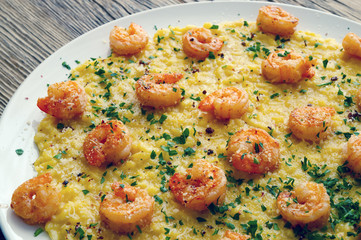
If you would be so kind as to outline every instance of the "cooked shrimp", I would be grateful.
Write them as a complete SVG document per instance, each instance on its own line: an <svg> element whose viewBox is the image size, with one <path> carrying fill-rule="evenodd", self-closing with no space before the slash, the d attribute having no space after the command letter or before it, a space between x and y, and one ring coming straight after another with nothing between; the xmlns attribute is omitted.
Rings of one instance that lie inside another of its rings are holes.
<svg viewBox="0 0 361 240"><path fill-rule="evenodd" d="M51 219L53 215L55 215L58 209L60 204L61 196L60 191L55 187L51 185L52 178L50 174L47 173L33 178L28 180L19 186L14 192L12 196L11 203L11 207L17 215L21 217L26 223L32 225L45 223Z"/></svg>
<svg viewBox="0 0 361 240"><path fill-rule="evenodd" d="M195 162L192 168L188 168L185 174L177 173L172 176L169 181L169 186L176 199L187 208L199 211L205 210L212 203L216 205L223 203L226 192L226 184L227 182L224 171L218 167L202 159Z"/></svg>
<svg viewBox="0 0 361 240"><path fill-rule="evenodd" d="M291 131L293 135L300 139L318 142L319 141L327 137L331 131L331 117L336 113L334 109L329 107L303 107L301 108L297 108L292 111L290 115L288 124Z"/></svg>
<svg viewBox="0 0 361 240"><path fill-rule="evenodd" d="M37 105L40 110L57 118L65 120L72 119L81 115L85 110L87 102L87 97L84 88L74 81L67 81L65 82L57 83L53 84L48 87L48 96L44 98L39 98L37 101Z"/></svg>
<svg viewBox="0 0 361 240"><path fill-rule="evenodd" d="M138 53L145 48L148 42L148 36L144 29L140 26L134 23L131 23L128 29L126 29L121 27L115 26L110 33L109 39L110 43L110 47L114 53L122 56L133 55Z"/></svg>
<svg viewBox="0 0 361 240"><path fill-rule="evenodd" d="M249 106L248 95L243 89L239 89L234 87L231 87L219 90L218 90L209 95L201 101L198 107L201 111L212 112L216 118L223 120L233 118L239 118L247 111Z"/></svg>
<svg viewBox="0 0 361 240"><path fill-rule="evenodd" d="M345 150L347 151L345 152L347 163L348 161L348 165L352 171L358 174L361 174L361 135L353 135L348 141Z"/></svg>
<svg viewBox="0 0 361 240"><path fill-rule="evenodd" d="M231 137L228 143L227 154L231 161L233 165L237 170L249 173L263 174L274 170L278 167L280 155L280 147L278 142L273 138L265 131L261 129L255 128L248 129L244 129L237 132Z"/></svg>
<svg viewBox="0 0 361 240"><path fill-rule="evenodd" d="M298 18L293 16L279 7L275 6L264 6L259 9L259 13L257 19L257 24L261 31L265 32L279 35L284 36L289 36L294 33L299 20Z"/></svg>
<svg viewBox="0 0 361 240"><path fill-rule="evenodd" d="M218 38L213 36L210 30L205 28L193 28L185 33L182 38L183 44L183 50L187 56L197 58L195 59L203 60L208 57L211 51L215 55L220 51L223 45L223 41Z"/></svg>
<svg viewBox="0 0 361 240"><path fill-rule="evenodd" d="M154 199L143 189L116 182L111 185L113 192L107 194L101 203L99 211L101 219L110 229L118 233L130 233L136 231L150 224L151 222L154 209Z"/></svg>
<svg viewBox="0 0 361 240"><path fill-rule="evenodd" d="M330 198L326 191L326 189L322 183L318 184L314 182L304 182L294 188L294 191L289 192L287 191L280 193L277 199L277 206L283 218L294 226L299 225L303 226L307 224L309 228L321 227L326 224L330 215Z"/></svg>
<svg viewBox="0 0 361 240"><path fill-rule="evenodd" d="M162 74L158 73L159 74L153 74L145 75L138 80L135 85L136 93L138 99L142 105L157 108L161 108L166 107L173 106L179 103L181 98L181 92L180 88L177 83L183 76L183 74L174 73L170 74L166 73Z"/></svg>
<svg viewBox="0 0 361 240"><path fill-rule="evenodd" d="M347 53L353 56L355 56L361 58L361 39L360 37L353 33L348 33L344 38L342 44L343 48L345 51Z"/></svg>
<svg viewBox="0 0 361 240"><path fill-rule="evenodd" d="M89 164L98 167L102 165L107 165L111 163L118 164L128 158L130 154L132 141L127 128L121 121L112 120L107 122L103 122L90 132L88 134L84 141L83 146L83 150L85 157Z"/></svg>
<svg viewBox="0 0 361 240"><path fill-rule="evenodd" d="M262 63L262 74L266 79L272 83L296 83L306 78L311 78L314 76L315 72L312 66L311 61L293 52L293 51L280 50L272 53Z"/></svg>
<svg viewBox="0 0 361 240"><path fill-rule="evenodd" d="M224 234L221 240L247 240L251 237L247 235L242 235L238 233L228 230L227 230Z"/></svg>

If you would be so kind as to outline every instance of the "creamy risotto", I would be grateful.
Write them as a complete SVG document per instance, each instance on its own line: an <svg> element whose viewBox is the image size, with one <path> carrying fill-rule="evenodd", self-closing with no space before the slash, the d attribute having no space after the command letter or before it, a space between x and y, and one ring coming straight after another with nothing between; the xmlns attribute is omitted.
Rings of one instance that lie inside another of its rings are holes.
<svg viewBox="0 0 361 240"><path fill-rule="evenodd" d="M285 38L260 32L256 23L241 20L234 22L225 22L217 24L205 23L203 27L207 29L224 42L221 51L202 60L187 57L182 49L182 36L193 26L159 29L140 54L129 57L118 57L114 55L103 59L91 59L72 70L69 79L84 87L88 98L86 110L82 117L74 120L60 120L48 115L41 121L35 139L40 155L34 165L39 174L50 173L62 196L59 210L44 227L52 239L220 239L226 230L247 234L255 239L353 239L357 237L360 218L359 200L361 191L358 179L344 164L343 150L348 139L360 129L360 120L354 98L359 87L361 73L360 60L344 53L341 45L333 39L326 39L312 32L297 31L290 37ZM211 204L205 211L196 211L185 207L177 201L169 188L169 179L176 173L184 173L197 159L204 159L224 170L227 180L225 202L218 206ZM117 234L105 226L99 215L100 204L109 192L114 181L144 189L155 201L153 217L149 225L128 234ZM323 182L331 201L331 214L326 225L321 228L309 230L302 227L294 227L282 218L276 204L277 196L283 191L289 191L305 181ZM280 148L280 162L276 170L263 174L246 174L234 168L226 153L228 141L237 131L252 127L263 129L279 142ZM87 133L106 120L121 120L128 129L132 140L131 156L121 164L98 167L89 165L84 156L83 143ZM283 49L293 51L304 57L313 59L315 74L311 79L306 79L294 84L273 84L264 79L261 72L262 61L272 52ZM146 73L182 73L183 77L178 83L182 92L181 103L171 107L156 109L140 105L135 92L135 83ZM302 141L295 137L288 127L289 114L296 108L305 106L332 107L336 112L332 118L331 131L327 138L318 142ZM228 120L219 120L211 113L204 112L198 109L199 102L213 92L227 87L243 88L248 95L250 106L242 117Z"/></svg>

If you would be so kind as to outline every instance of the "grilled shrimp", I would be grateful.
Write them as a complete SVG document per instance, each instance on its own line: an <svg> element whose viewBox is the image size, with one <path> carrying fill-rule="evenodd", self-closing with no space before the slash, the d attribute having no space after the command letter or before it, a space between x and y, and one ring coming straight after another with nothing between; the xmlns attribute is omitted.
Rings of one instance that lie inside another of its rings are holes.
<svg viewBox="0 0 361 240"><path fill-rule="evenodd" d="M174 73L170 74L166 73L159 74L153 74L145 75L139 79L136 83L135 87L136 91L136 95L138 99L142 105L156 108L160 108L172 106L176 105L180 102L181 96L181 92L180 88L177 83L183 76L183 74Z"/></svg>
<svg viewBox="0 0 361 240"><path fill-rule="evenodd" d="M311 61L293 52L293 51L280 50L271 53L262 63L262 73L263 77L272 83L296 83L306 78L311 78L314 76L315 72L312 66Z"/></svg>
<svg viewBox="0 0 361 240"><path fill-rule="evenodd" d="M44 98L39 98L37 101L37 105L40 110L57 118L65 120L72 119L82 115L85 110L87 103L87 97L84 88L74 81L65 81L67 82L56 83L49 86L47 92L48 92L48 96Z"/></svg>
<svg viewBox="0 0 361 240"><path fill-rule="evenodd" d="M101 219L112 231L119 233L130 233L138 230L150 224L151 222L154 209L154 199L143 189L116 182L111 185L113 192L107 194L101 203L99 211Z"/></svg>
<svg viewBox="0 0 361 240"><path fill-rule="evenodd" d="M326 138L330 134L331 130L331 117L336 113L334 109L329 107L303 107L301 108L297 108L292 111L290 115L288 124L291 131L293 135L300 139L318 142L319 141Z"/></svg>
<svg viewBox="0 0 361 240"><path fill-rule="evenodd" d="M361 135L353 135L348 141L345 148L346 152L346 159L348 163L348 165L352 171L358 174L361 174Z"/></svg>
<svg viewBox="0 0 361 240"><path fill-rule="evenodd" d="M55 187L51 185L52 178L50 174L47 173L33 178L28 180L19 186L14 192L12 196L11 203L11 207L17 215L21 217L26 223L32 225L45 223L51 219L53 215L55 215L58 209L60 204L61 196L60 191Z"/></svg>
<svg viewBox="0 0 361 240"><path fill-rule="evenodd" d="M111 163L118 164L122 161L126 160L130 154L132 141L127 128L121 121L113 120L107 122L103 122L90 132L88 134L84 141L83 146L83 150L85 157L89 164L98 167L103 165L107 165Z"/></svg>
<svg viewBox="0 0 361 240"><path fill-rule="evenodd" d="M179 202L187 208L199 211L205 210L212 203L216 205L223 203L225 197L227 180L226 179L224 171L218 167L202 159L195 162L192 168L187 168L186 174L176 173L170 178L169 183L170 190L171 190L178 202Z"/></svg>
<svg viewBox="0 0 361 240"><path fill-rule="evenodd" d="M248 235L242 235L238 233L228 230L226 230L222 238L220 239L223 240L247 240L251 237Z"/></svg>
<svg viewBox="0 0 361 240"><path fill-rule="evenodd" d="M314 182L304 182L299 185L295 187L293 191L290 192L286 191L280 193L277 199L277 206L283 218L294 226L299 225L303 226L307 224L309 228L314 228L321 227L326 224L330 215L330 198L326 191L326 189L322 183L318 184Z"/></svg>
<svg viewBox="0 0 361 240"><path fill-rule="evenodd" d="M275 6L264 6L259 9L259 13L257 19L257 24L261 31L268 33L275 34L282 36L289 36L294 33L299 20L298 18L293 16L279 7Z"/></svg>
<svg viewBox="0 0 361 240"><path fill-rule="evenodd" d="M201 111L212 112L217 119L225 120L232 118L238 118L242 116L248 109L249 105L248 94L243 89L239 89L234 87L231 87L219 90L212 93L205 98L201 101L198 107Z"/></svg>
<svg viewBox="0 0 361 240"><path fill-rule="evenodd" d="M345 52L353 56L355 56L361 58L361 38L355 34L353 33L348 33L344 38L342 43L343 49L344 47Z"/></svg>
<svg viewBox="0 0 361 240"><path fill-rule="evenodd" d="M218 38L213 36L210 30L205 28L193 28L185 33L182 38L183 42L183 50L187 56L197 58L195 59L203 60L208 57L211 51L215 55L220 51L223 45L223 41Z"/></svg>
<svg viewBox="0 0 361 240"><path fill-rule="evenodd" d="M148 36L144 29L140 26L134 23L131 23L128 29L116 26L115 25L109 35L110 47L114 53L123 56L134 55L138 53L143 50L146 46L148 42Z"/></svg>
<svg viewBox="0 0 361 240"><path fill-rule="evenodd" d="M231 161L233 165L237 170L249 173L262 174L275 170L278 167L280 155L280 147L278 142L273 138L265 131L261 129L255 128L248 129L244 129L237 132L231 137L228 143L227 154Z"/></svg>

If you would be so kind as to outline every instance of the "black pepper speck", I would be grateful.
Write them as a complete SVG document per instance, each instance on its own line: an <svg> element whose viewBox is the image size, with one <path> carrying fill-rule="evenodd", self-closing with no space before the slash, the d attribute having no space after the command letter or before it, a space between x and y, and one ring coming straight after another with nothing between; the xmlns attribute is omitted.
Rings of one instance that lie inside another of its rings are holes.
<svg viewBox="0 0 361 240"><path fill-rule="evenodd" d="M206 129L206 133L208 134L212 134L214 131L215 130L210 127L209 127L207 128Z"/></svg>

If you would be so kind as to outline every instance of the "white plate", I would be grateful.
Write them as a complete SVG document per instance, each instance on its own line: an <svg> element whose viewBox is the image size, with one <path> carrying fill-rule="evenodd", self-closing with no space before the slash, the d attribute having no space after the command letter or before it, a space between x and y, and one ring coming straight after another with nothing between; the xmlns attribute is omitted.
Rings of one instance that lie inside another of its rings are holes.
<svg viewBox="0 0 361 240"><path fill-rule="evenodd" d="M69 71L61 66L64 61L72 67L76 66L75 60L84 61L92 57L107 57L110 53L108 42L108 35L114 25L129 27L130 22L135 22L144 27L150 35L154 34L156 28L165 28L171 25L184 26L191 24L200 26L205 22L214 22L238 20L242 18L248 21L255 21L260 7L270 3L260 2L245 2L235 1L223 2L206 2L178 5L151 10L136 14L113 21L95 29L74 40L54 53L32 72L15 93L4 112L0 122L0 157L0 222L2 230L7 239L11 240L20 239L49 239L48 235L43 233L35 238L33 235L38 226L28 226L13 213L9 206L14 189L23 182L35 175L33 164L39 155L33 140L37 127L44 115L36 106L37 98L46 94L47 84L66 80ZM326 13L294 6L278 4L273 4L282 6L287 11L300 19L298 29L309 30L320 34L325 37L335 38L340 42L346 33L351 32L361 35L361 25L357 23ZM16 155L15 149L24 149L24 154L20 156Z"/></svg>

